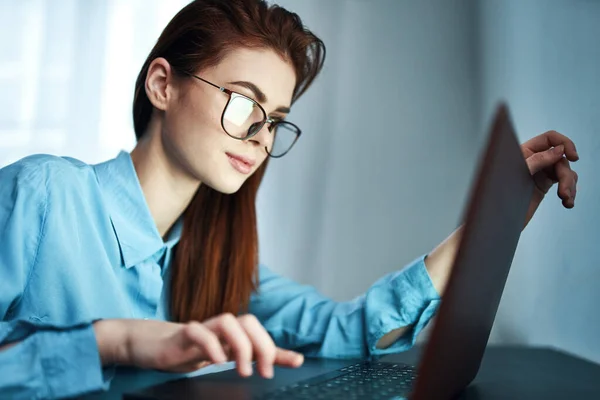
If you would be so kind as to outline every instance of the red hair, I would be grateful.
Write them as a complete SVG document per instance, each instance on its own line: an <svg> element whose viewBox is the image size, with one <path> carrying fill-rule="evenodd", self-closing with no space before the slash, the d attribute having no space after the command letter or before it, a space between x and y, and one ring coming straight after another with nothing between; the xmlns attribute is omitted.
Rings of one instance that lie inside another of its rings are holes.
<svg viewBox="0 0 600 400"><path fill-rule="evenodd" d="M236 314L246 311L251 294L257 288L258 244L255 203L257 192L267 165L266 161L242 186L236 193L227 195L202 184L185 212L182 235L171 267L170 300L171 318L176 321L203 320L224 312ZM304 27L299 16L276 5L269 6L264 0L195 0L182 9L167 25L146 60L136 80L133 113L135 132L138 140L146 130L154 109L146 94L144 86L150 63L159 56L165 58L177 73L194 73L198 70L217 65L227 52L241 47L272 49L295 68L296 82L292 102L296 101L309 87L322 68L325 56L325 47L321 40Z"/></svg>

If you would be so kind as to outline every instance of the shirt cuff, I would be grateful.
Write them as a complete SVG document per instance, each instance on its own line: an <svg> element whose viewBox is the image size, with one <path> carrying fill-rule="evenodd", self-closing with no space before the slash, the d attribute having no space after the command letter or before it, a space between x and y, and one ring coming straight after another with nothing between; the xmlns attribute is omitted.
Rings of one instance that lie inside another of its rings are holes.
<svg viewBox="0 0 600 400"><path fill-rule="evenodd" d="M439 306L441 299L432 282L424 262L426 254L415 260L400 271L387 275L381 279L367 292L365 309L366 337L370 355L379 355L404 351L413 346L418 335L425 327L435 314ZM393 344L386 349L378 349L376 346L379 340L386 334L396 329L408 326L412 327Z"/></svg>
<svg viewBox="0 0 600 400"><path fill-rule="evenodd" d="M65 331L39 331L29 339L34 339L40 359L41 366L47 387L47 392L50 397L69 397L100 390L107 390L112 376L112 369L102 369L95 333L91 324L84 327Z"/></svg>

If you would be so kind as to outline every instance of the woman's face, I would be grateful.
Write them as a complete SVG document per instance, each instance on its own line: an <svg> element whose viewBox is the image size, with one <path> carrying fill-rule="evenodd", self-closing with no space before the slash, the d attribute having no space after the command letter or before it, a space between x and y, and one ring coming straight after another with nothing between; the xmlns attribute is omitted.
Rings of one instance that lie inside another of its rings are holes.
<svg viewBox="0 0 600 400"><path fill-rule="evenodd" d="M266 148L270 148L273 138L267 124L254 136L246 140L238 140L231 137L224 131L221 122L221 117L229 99L228 95L212 85L192 77L175 77L174 71L170 70L171 84L166 85L168 93L165 99L161 139L168 158L191 177L222 193L234 193L258 169L268 156ZM238 49L229 52L217 66L195 72L197 76L214 84L244 95L258 102L264 110L268 118L283 119L289 109L296 81L295 72L291 64L285 61L273 51L264 49Z"/></svg>

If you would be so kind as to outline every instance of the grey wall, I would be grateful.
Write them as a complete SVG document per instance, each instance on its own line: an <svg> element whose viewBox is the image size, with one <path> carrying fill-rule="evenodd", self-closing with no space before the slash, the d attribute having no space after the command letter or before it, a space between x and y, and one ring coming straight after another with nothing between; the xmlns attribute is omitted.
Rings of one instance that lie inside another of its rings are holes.
<svg viewBox="0 0 600 400"><path fill-rule="evenodd" d="M521 0L506 1L486 0L481 2L482 82L483 120L489 116L497 99L506 98L512 108L515 125L523 141L552 128L567 135L576 142L581 159L574 166L580 177L576 205L573 210L565 210L557 199L555 189L550 193L533 221L523 234L500 308L493 336L493 341L547 345L554 346L600 362L600 292L598 288L600 277L598 242L600 235L600 220L598 175L598 152L600 148L600 2L589 0Z"/></svg>
<svg viewBox="0 0 600 400"><path fill-rule="evenodd" d="M384 0L374 2L356 1L302 1L287 0L277 2L299 13L307 25L324 39L328 47L328 58L323 76L293 110L290 119L299 123L305 132L297 147L286 157L271 164L260 194L259 208L262 260L273 269L304 282L313 284L335 299L347 299L360 293L383 274L397 269L433 247L456 227L472 168L478 119L475 8L467 1L452 4L443 0L423 2Z"/></svg>
<svg viewBox="0 0 600 400"><path fill-rule="evenodd" d="M289 157L272 163L260 195L259 206L262 260L278 272L316 286L335 299L346 299L362 292L382 274L396 269L435 246L455 227L460 215L481 140L494 107L500 98L508 100L521 141L553 128L575 139L582 159L576 166L581 181L575 210L563 209L553 190L522 237L492 334L491 342L548 345L600 362L600 317L596 307L600 300L597 288L600 276L595 243L600 235L595 168L595 153L600 147L600 1L584 0L385 1L282 1L278 2L301 14L306 24L324 38L330 52L325 71L314 88L297 104L290 117L305 129L305 135Z"/></svg>

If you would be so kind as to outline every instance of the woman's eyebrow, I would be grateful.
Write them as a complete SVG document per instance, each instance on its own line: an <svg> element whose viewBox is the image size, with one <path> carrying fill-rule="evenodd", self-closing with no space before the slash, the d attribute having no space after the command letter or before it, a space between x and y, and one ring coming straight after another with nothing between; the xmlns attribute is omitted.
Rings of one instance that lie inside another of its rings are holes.
<svg viewBox="0 0 600 400"><path fill-rule="evenodd" d="M248 81L233 81L228 84L244 87L248 89L252 92L256 99L260 103L267 103L267 97L261 89L253 83ZM284 113L286 114L290 112L290 107L280 106L274 111Z"/></svg>

